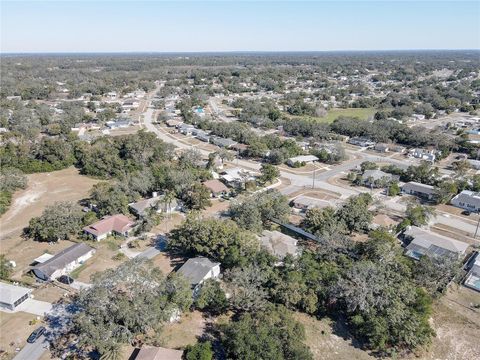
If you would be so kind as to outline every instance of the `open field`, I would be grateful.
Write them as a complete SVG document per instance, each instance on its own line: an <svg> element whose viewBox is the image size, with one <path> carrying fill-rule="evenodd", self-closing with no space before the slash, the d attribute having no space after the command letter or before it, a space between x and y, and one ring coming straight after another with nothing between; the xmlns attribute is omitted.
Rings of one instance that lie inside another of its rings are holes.
<svg viewBox="0 0 480 360"><path fill-rule="evenodd" d="M71 242L59 242L59 244L50 245L22 239L22 230L27 226L31 218L41 215L45 207L59 201L77 201L87 196L92 186L99 181L79 174L77 169L71 168L49 173L40 173L28 175L28 187L24 190L19 191L14 194L11 207L0 219L0 236L1 252L6 254L8 259L16 261L18 270L24 269L34 258L39 256L47 250L53 254L71 244Z"/></svg>
<svg viewBox="0 0 480 360"><path fill-rule="evenodd" d="M350 108L344 109L337 108L328 110L327 114L323 117L313 117L295 116L291 116L291 119L305 118L314 120L319 122L330 123L337 119L337 118L341 116L350 117L356 117L362 120L367 120L373 117L377 110L374 108Z"/></svg>
<svg viewBox="0 0 480 360"><path fill-rule="evenodd" d="M202 315L202 313L198 311L193 312L182 315L182 316L179 322L172 323L165 326L160 337L164 340L163 346L169 348L182 349L191 344L195 344L204 331L205 325L205 320Z"/></svg>
<svg viewBox="0 0 480 360"><path fill-rule="evenodd" d="M32 331L39 326L38 324L34 325L29 325L29 322L36 318L34 315L23 312L11 313L0 312L0 351L5 351L6 353L0 352L0 359L3 360L11 359L14 357L16 348L21 348L26 342L26 340Z"/></svg>

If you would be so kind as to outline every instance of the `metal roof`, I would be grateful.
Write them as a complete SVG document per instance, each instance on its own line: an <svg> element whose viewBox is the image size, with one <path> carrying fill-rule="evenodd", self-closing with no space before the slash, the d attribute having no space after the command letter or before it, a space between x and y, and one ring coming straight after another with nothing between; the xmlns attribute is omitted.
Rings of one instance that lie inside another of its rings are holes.
<svg viewBox="0 0 480 360"><path fill-rule="evenodd" d="M0 283L0 302L6 304L10 304L8 305L14 304L18 300L32 291L32 289L27 288L1 282Z"/></svg>

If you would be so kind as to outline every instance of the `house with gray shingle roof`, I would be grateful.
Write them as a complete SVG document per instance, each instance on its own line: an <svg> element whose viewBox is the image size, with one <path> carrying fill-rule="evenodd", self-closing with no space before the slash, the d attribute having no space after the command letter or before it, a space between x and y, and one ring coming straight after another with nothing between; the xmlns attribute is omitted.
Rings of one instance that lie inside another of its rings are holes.
<svg viewBox="0 0 480 360"><path fill-rule="evenodd" d="M198 292L201 286L205 280L212 278L218 278L220 274L220 263L212 261L205 257L197 257L188 259L177 272L183 275L190 283L192 287L194 295L195 296Z"/></svg>

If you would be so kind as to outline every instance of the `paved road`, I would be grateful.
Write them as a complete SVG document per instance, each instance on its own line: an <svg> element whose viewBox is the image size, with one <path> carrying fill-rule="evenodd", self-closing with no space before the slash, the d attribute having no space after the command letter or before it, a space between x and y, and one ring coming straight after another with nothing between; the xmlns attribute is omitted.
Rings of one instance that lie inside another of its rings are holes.
<svg viewBox="0 0 480 360"><path fill-rule="evenodd" d="M43 335L33 344L28 343L24 346L20 352L14 357L14 360L38 360L49 347L49 343Z"/></svg>

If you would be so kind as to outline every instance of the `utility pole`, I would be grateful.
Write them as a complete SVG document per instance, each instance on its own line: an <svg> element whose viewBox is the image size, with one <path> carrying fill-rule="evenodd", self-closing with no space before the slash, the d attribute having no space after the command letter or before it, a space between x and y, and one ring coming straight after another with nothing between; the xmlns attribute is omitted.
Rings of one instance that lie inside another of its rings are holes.
<svg viewBox="0 0 480 360"><path fill-rule="evenodd" d="M477 223L476 230L474 235L474 239L476 239L477 233L479 228L480 222L480 210L479 212L478 210L477 215L479 215L479 218Z"/></svg>

